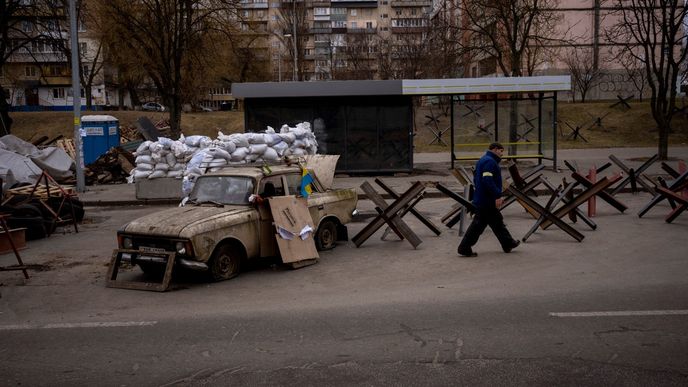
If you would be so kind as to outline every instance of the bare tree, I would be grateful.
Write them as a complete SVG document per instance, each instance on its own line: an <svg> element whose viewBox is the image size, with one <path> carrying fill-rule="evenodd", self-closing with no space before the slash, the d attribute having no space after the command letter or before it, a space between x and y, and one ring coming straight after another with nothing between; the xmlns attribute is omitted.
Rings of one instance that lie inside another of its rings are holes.
<svg viewBox="0 0 688 387"><path fill-rule="evenodd" d="M539 60L532 54L544 52L534 48L562 39L552 31L556 31L562 16L557 12L558 0L461 0L463 19L460 27L463 33L463 44L470 55L478 59L493 59L498 70L505 76L523 76ZM518 136L518 102L513 98L510 110L509 142L516 143ZM516 147L510 147L510 153L516 153Z"/></svg>
<svg viewBox="0 0 688 387"><path fill-rule="evenodd" d="M687 9L684 0L615 0L617 21L607 32L609 40L625 48L625 51L643 63L651 93L650 108L659 132L658 152L660 159L666 160L668 156L668 145L672 119L674 114L678 81L681 69L686 60L687 51L682 44L686 37L686 25Z"/></svg>
<svg viewBox="0 0 688 387"><path fill-rule="evenodd" d="M169 118L172 136L178 136L180 132L181 115L184 96L189 94L187 89L194 86L192 80L197 76L196 72L203 73L205 67L212 58L212 51L207 50L209 32L216 29L218 16L224 13L236 14L238 0L139 0L133 2L129 0L111 0L101 3L103 13L109 15L112 26L120 37L120 44L126 47L128 52L135 54L140 64L154 84L163 101L169 108Z"/></svg>
<svg viewBox="0 0 688 387"><path fill-rule="evenodd" d="M631 82L638 93L638 100L642 102L646 88L648 87L648 79L644 64L638 60L635 56L626 51L617 54L617 58L624 69L627 79Z"/></svg>
<svg viewBox="0 0 688 387"><path fill-rule="evenodd" d="M571 75L573 86L573 100L576 101L576 93L579 93L581 97L581 102L585 102L587 93L598 83L601 73L600 68L595 66L593 58L592 48L587 48L571 47L563 59Z"/></svg>
<svg viewBox="0 0 688 387"><path fill-rule="evenodd" d="M292 69L296 66L296 80L304 80L304 47L308 35L307 10L304 1L291 0L292 5L287 5L286 1L279 10L279 16L277 22L280 32L278 37L287 49L288 54L291 59Z"/></svg>
<svg viewBox="0 0 688 387"><path fill-rule="evenodd" d="M342 55L342 60L346 62L346 74L344 74L344 79L374 79L377 54L379 49L379 36L376 34L366 33L346 34L346 42L344 46L338 48Z"/></svg>
<svg viewBox="0 0 688 387"><path fill-rule="evenodd" d="M14 56L22 55L29 60L37 60L30 48L37 43L46 40L45 29L42 18L38 17L45 5L40 1L0 0L0 68L6 69L8 64ZM0 89L0 129L9 134L13 120L9 115L9 107L4 90Z"/></svg>

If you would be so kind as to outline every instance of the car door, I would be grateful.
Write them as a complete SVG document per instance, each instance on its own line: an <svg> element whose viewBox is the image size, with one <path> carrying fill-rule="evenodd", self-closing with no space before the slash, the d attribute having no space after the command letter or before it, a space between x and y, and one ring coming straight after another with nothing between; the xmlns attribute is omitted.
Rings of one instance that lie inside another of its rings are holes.
<svg viewBox="0 0 688 387"><path fill-rule="evenodd" d="M259 228L260 254L261 257L269 257L278 255L278 248L275 236L276 231L273 223L274 221L270 211L268 202L272 196L284 196L286 191L285 188L285 183L282 175L266 176L261 181L258 188L258 193L263 199L267 199L257 206L259 214L260 224ZM268 197L264 197L268 185L274 186L274 193L271 193Z"/></svg>

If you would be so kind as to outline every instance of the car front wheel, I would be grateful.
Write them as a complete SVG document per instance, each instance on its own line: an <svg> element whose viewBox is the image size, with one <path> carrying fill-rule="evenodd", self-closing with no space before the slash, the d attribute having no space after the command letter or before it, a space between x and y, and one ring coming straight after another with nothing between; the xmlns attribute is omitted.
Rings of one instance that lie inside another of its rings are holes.
<svg viewBox="0 0 688 387"><path fill-rule="evenodd" d="M328 219L322 222L319 226L315 236L315 240L316 246L319 251L329 250L335 247L337 239L337 226L334 220Z"/></svg>
<svg viewBox="0 0 688 387"><path fill-rule="evenodd" d="M241 255L232 249L230 245L223 245L216 251L211 260L209 267L210 276L213 281L220 281L232 278L239 274L241 266Z"/></svg>

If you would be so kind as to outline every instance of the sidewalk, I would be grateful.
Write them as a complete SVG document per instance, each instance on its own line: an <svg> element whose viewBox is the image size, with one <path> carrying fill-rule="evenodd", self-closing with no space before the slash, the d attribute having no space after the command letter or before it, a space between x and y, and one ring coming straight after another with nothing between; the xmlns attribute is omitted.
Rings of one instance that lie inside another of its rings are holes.
<svg viewBox="0 0 688 387"><path fill-rule="evenodd" d="M356 188L361 200L366 199L359 186L365 181L369 181L374 188L385 197L389 196L372 181L377 177L400 194L416 181L437 181L456 191L462 188L459 183L449 172L451 161L449 151L439 153L414 153L414 169L412 173L398 173L393 175L363 176L335 175L333 188ZM610 161L608 155L613 154L621 160L630 168L638 168L648 158L657 153L657 148L618 148L558 150L558 171L552 170L550 161L543 161L547 167L542 174L557 186L563 178L570 176L570 171L564 166L564 159L578 166L580 171L585 173L594 166L598 167ZM99 185L86 187L86 191L79 196L86 206L148 205L157 204L169 205L178 203L180 200L136 200L135 184L114 184L112 185ZM688 147L670 147L668 164L677 170L677 159L688 161ZM668 175L661 169L660 162L656 162L645 171L647 176ZM522 173L537 164L533 161L519 161L519 167ZM602 175L608 176L621 170L613 163ZM426 196L438 196L442 194L434 190L428 190ZM476 162L471 161L458 164L469 167ZM504 177L509 174L504 168Z"/></svg>

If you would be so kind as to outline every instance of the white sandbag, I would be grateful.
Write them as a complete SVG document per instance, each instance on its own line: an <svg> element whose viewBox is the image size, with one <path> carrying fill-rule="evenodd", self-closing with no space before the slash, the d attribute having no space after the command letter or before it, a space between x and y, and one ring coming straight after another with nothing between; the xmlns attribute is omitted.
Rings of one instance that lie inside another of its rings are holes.
<svg viewBox="0 0 688 387"><path fill-rule="evenodd" d="M306 143L301 139L297 139L289 146L292 148L304 148L306 147Z"/></svg>
<svg viewBox="0 0 688 387"><path fill-rule="evenodd" d="M198 176L203 174L202 170L198 167L192 167L186 169L186 175L191 175Z"/></svg>
<svg viewBox="0 0 688 387"><path fill-rule="evenodd" d="M137 164L136 169L140 171L151 171L154 169L154 165L153 164L143 163L141 164Z"/></svg>
<svg viewBox="0 0 688 387"><path fill-rule="evenodd" d="M192 135L194 136L189 136L185 138L185 145L193 147L200 148L200 144L203 139L209 139L208 137L200 135Z"/></svg>
<svg viewBox="0 0 688 387"><path fill-rule="evenodd" d="M273 134L265 133L263 136L266 144L270 146L272 146L280 142L282 142L282 138L278 135L277 134Z"/></svg>
<svg viewBox="0 0 688 387"><path fill-rule="evenodd" d="M249 144L265 144L266 142L265 137L263 133L246 133L246 136L248 140Z"/></svg>
<svg viewBox="0 0 688 387"><path fill-rule="evenodd" d="M285 151L289 148L289 146L286 142L282 141L272 146L272 150L273 149L277 152L278 156L283 156Z"/></svg>
<svg viewBox="0 0 688 387"><path fill-rule="evenodd" d="M280 133L289 133L291 128L286 124L282 126L280 130Z"/></svg>
<svg viewBox="0 0 688 387"><path fill-rule="evenodd" d="M192 168L199 167L202 162L204 157L205 157L205 153L199 152L194 154L190 160L188 161L187 168Z"/></svg>
<svg viewBox="0 0 688 387"><path fill-rule="evenodd" d="M175 171L168 171L167 176L167 177L172 178L181 178L183 175L183 171L181 170L177 170Z"/></svg>
<svg viewBox="0 0 688 387"><path fill-rule="evenodd" d="M148 177L148 179L153 179L165 177L167 174L167 172L166 171L158 170L154 170Z"/></svg>
<svg viewBox="0 0 688 387"><path fill-rule="evenodd" d="M176 164L170 167L169 171L182 171L187 168L186 167L185 164L181 163L176 163Z"/></svg>
<svg viewBox="0 0 688 387"><path fill-rule="evenodd" d="M171 149L171 154L172 154L177 158L179 158L184 157L187 151L188 147L183 142L179 141L173 143L170 149Z"/></svg>
<svg viewBox="0 0 688 387"><path fill-rule="evenodd" d="M272 126L267 126L267 130L266 128L265 133L270 134L274 134L276 133L274 129L274 128L270 127Z"/></svg>
<svg viewBox="0 0 688 387"><path fill-rule="evenodd" d="M165 149L170 149L174 141L169 138L163 137L159 137L157 141L159 145L160 145Z"/></svg>
<svg viewBox="0 0 688 387"><path fill-rule="evenodd" d="M140 152L144 152L149 150L149 146L153 143L150 141L144 141L138 146L136 151L137 155L139 154L143 154Z"/></svg>
<svg viewBox="0 0 688 387"><path fill-rule="evenodd" d="M291 155L299 157L302 156L306 155L306 150L302 148L292 148L291 151Z"/></svg>
<svg viewBox="0 0 688 387"><path fill-rule="evenodd" d="M246 147L238 147L231 155L231 161L237 161L244 160L247 154L249 154L249 149Z"/></svg>
<svg viewBox="0 0 688 387"><path fill-rule="evenodd" d="M288 144L292 144L296 139L296 135L293 133L289 133L279 133L278 135L282 140Z"/></svg>
<svg viewBox="0 0 688 387"><path fill-rule="evenodd" d="M134 177L134 181L138 180L139 179L144 179L148 177L153 171L151 170L139 170L136 169L132 170L132 176Z"/></svg>
<svg viewBox="0 0 688 387"><path fill-rule="evenodd" d="M166 158L159 152L155 152L151 154L151 156L152 162L155 164L162 162L166 162Z"/></svg>
<svg viewBox="0 0 688 387"><path fill-rule="evenodd" d="M156 171L160 171L167 172L169 169L169 164L165 163L160 163L156 164L154 168Z"/></svg>
<svg viewBox="0 0 688 387"><path fill-rule="evenodd" d="M259 156L263 154L268 148L268 144L252 144L249 148L249 153L253 155L257 155Z"/></svg>
<svg viewBox="0 0 688 387"><path fill-rule="evenodd" d="M175 165L176 163L177 165L177 160L174 154L172 153L167 153L165 157L167 163L170 167Z"/></svg>
<svg viewBox="0 0 688 387"><path fill-rule="evenodd" d="M140 164L149 164L153 163L150 155L142 155L136 157L135 162L137 165Z"/></svg>
<svg viewBox="0 0 688 387"><path fill-rule="evenodd" d="M263 155L262 156L263 159L267 161L278 161L280 157L277 151L273 148L267 148Z"/></svg>
<svg viewBox="0 0 688 387"><path fill-rule="evenodd" d="M242 133L236 133L229 136L230 141L234 142L237 148L240 147L248 147L249 145L248 138Z"/></svg>
<svg viewBox="0 0 688 387"><path fill-rule="evenodd" d="M236 150L236 145L234 142L230 141L225 141L227 142L222 142L222 148L230 154Z"/></svg>
<svg viewBox="0 0 688 387"><path fill-rule="evenodd" d="M212 147L207 149L206 148L206 153L213 156L213 158L219 159L223 159L227 160L231 159L231 154L226 151L220 148L216 147Z"/></svg>

